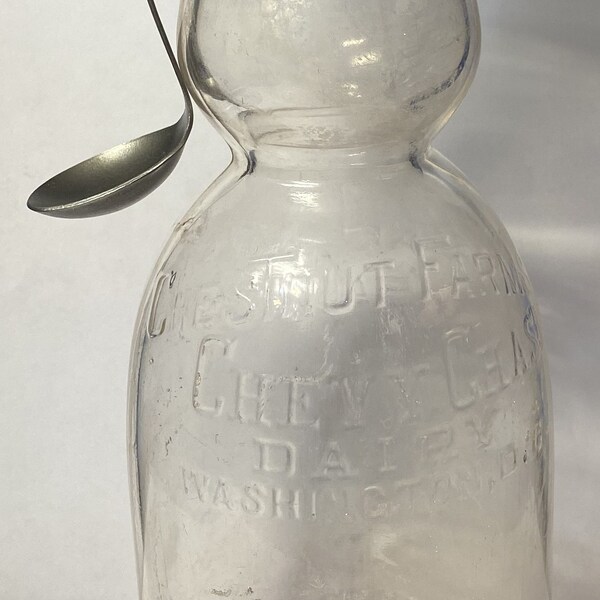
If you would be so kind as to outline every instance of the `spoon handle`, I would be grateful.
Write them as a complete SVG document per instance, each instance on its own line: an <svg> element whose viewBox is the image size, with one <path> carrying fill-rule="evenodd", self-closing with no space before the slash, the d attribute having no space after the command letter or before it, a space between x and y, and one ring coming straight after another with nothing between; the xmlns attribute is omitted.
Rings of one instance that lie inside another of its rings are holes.
<svg viewBox="0 0 600 600"><path fill-rule="evenodd" d="M148 0L148 4L153 17L160 36L182 91L188 113L192 114L192 104L189 92L185 83L175 55L170 43L164 27L160 17L154 0Z"/></svg>

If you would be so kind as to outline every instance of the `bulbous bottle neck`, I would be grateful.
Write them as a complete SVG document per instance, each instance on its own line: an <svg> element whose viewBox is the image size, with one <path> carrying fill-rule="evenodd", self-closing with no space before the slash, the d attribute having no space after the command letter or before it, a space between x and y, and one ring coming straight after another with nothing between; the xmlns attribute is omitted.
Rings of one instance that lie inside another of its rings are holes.
<svg viewBox="0 0 600 600"><path fill-rule="evenodd" d="M183 0L180 18L180 62L190 88L201 107L223 127L232 144L240 144L247 154L266 161L297 160L314 149L316 160L379 160L380 154L406 160L428 146L429 140L447 122L467 91L477 65L480 45L479 24L476 0L401 0L391 3L386 0L330 0L250 2L246 0Z"/></svg>

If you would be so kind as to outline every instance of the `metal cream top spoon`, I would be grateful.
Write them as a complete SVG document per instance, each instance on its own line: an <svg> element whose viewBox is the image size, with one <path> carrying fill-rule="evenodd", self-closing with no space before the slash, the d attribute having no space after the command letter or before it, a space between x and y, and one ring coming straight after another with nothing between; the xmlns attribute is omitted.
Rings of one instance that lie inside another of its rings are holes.
<svg viewBox="0 0 600 600"><path fill-rule="evenodd" d="M154 0L147 0L154 20L176 75L185 99L185 109L180 119L172 125L122 144L82 162L48 180L31 194L27 204L30 209L46 215L63 218L78 218L98 216L120 210L142 199L163 183L173 170L178 162L193 125L193 111L192 102L157 10Z"/></svg>

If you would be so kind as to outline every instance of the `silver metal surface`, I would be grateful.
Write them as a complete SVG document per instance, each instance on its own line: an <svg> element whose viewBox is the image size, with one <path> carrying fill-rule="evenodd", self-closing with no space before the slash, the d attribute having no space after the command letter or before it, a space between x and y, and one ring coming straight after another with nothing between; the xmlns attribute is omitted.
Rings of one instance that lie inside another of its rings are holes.
<svg viewBox="0 0 600 600"><path fill-rule="evenodd" d="M84 161L57 175L35 190L28 199L28 207L33 211L60 218L80 218L97 216L118 211L144 198L163 182L170 175L180 158L193 124L193 109L191 100L155 4L154 0L148 0L149 7L181 88L185 101L185 109L180 119L173 125L137 138Z"/></svg>

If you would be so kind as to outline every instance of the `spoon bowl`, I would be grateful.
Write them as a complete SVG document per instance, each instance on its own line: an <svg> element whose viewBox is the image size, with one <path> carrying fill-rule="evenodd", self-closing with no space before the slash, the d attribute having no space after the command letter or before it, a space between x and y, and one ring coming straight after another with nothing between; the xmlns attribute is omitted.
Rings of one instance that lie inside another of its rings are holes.
<svg viewBox="0 0 600 600"><path fill-rule="evenodd" d="M191 100L153 0L148 1L156 25L184 95L185 109L180 119L171 126L147 134L120 145L84 161L55 176L36 189L28 199L27 205L33 211L50 216L62 218L81 218L98 216L118 211L144 198L161 184L171 173L179 161L193 125L193 111Z"/></svg>
<svg viewBox="0 0 600 600"><path fill-rule="evenodd" d="M108 214L125 208L142 199L163 183L177 165L185 144L184 133L187 123L183 118L172 126L150 133L120 145L84 161L55 176L35 190L29 198L27 205L33 211L60 218L83 218Z"/></svg>

